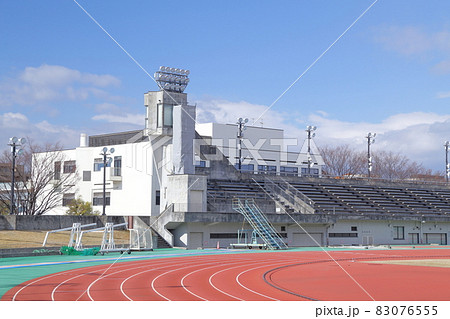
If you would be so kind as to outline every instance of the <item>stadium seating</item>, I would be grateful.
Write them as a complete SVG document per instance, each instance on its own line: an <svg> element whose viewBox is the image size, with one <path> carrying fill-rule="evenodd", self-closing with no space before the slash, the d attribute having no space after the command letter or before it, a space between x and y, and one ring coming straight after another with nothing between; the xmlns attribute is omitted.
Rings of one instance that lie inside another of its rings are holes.
<svg viewBox="0 0 450 319"><path fill-rule="evenodd" d="M395 216L408 216L412 214L429 215L445 215L450 214L450 190L443 185L439 188L435 185L398 184L378 182L363 182L340 181L317 178L318 179L307 179L297 178L289 181L290 185L314 202L315 214L351 214L355 215L388 214ZM229 201L234 197L247 198L252 198L257 201L270 199L266 191L259 186L264 185L264 181L255 181L251 179L243 179L238 181L224 180L208 180L208 199L212 198L216 200ZM271 177L272 181L277 181L277 177Z"/></svg>

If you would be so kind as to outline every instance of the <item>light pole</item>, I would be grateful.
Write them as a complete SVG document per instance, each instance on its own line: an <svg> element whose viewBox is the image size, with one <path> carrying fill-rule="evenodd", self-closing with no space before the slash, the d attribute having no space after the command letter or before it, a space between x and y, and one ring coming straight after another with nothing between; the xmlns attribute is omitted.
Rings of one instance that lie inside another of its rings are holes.
<svg viewBox="0 0 450 319"><path fill-rule="evenodd" d="M446 181L448 184L450 172L450 168L448 158L448 153L450 142L448 141L447 140L444 144L446 156Z"/></svg>
<svg viewBox="0 0 450 319"><path fill-rule="evenodd" d="M106 171L107 161L109 161L113 159L106 156L113 154L115 150L114 148L110 148L109 150L107 149L109 148L105 147L101 150L103 151L99 154L103 156L103 210L102 215L106 215Z"/></svg>
<svg viewBox="0 0 450 319"><path fill-rule="evenodd" d="M238 129L237 138L239 139L238 148L238 166L239 172L241 172L242 164L242 145L243 135L244 137L243 131L246 130L245 124L248 122L248 118L242 119L244 118L239 118L236 124L238 124Z"/></svg>
<svg viewBox="0 0 450 319"><path fill-rule="evenodd" d="M372 178L371 177L372 165L372 159L370 150L370 146L375 143L375 139L376 133L371 134L370 131L366 137L368 142L368 151L367 155L368 161L368 179Z"/></svg>
<svg viewBox="0 0 450 319"><path fill-rule="evenodd" d="M14 197L15 185L15 160L17 156L21 154L22 150L20 147L24 145L26 143L26 139L24 138L10 137L8 145L11 146L12 160L12 174L11 193L10 214L11 215L15 214L14 213L14 207L15 201Z"/></svg>
<svg viewBox="0 0 450 319"><path fill-rule="evenodd" d="M318 128L315 126L307 126L305 131L307 132L307 147L308 145L307 151L308 169L308 176L311 176L312 159L311 154L311 139L316 136L315 135L314 131Z"/></svg>

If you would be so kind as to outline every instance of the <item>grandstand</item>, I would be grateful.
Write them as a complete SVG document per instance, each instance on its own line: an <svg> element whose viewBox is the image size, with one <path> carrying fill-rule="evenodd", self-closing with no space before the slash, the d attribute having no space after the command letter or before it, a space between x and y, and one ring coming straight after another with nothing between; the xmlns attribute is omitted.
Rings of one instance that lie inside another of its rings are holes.
<svg viewBox="0 0 450 319"><path fill-rule="evenodd" d="M288 244L296 246L315 245L359 245L368 244L383 245L406 244L446 244L450 228L450 188L445 184L436 184L412 182L393 182L380 180L297 177L272 176L249 174L240 174L239 178L225 179L209 179L207 188L209 213L232 214L231 203L233 198L252 199L266 214L269 220L280 233L285 232L283 236ZM302 234L303 243L293 238ZM307 236L310 231L317 242Z"/></svg>

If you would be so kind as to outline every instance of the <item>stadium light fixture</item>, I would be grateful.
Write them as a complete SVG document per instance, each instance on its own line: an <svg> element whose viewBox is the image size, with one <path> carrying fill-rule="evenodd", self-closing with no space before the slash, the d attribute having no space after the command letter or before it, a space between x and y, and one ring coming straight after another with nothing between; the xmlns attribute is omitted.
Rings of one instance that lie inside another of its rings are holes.
<svg viewBox="0 0 450 319"><path fill-rule="evenodd" d="M154 73L154 78L161 90L180 93L184 92L189 82L188 74L189 75L191 71L182 69L169 67L161 66L158 71Z"/></svg>
<svg viewBox="0 0 450 319"><path fill-rule="evenodd" d="M447 184L449 182L450 170L450 166L448 157L448 153L450 144L449 140L448 142L447 140L444 144L446 156L446 171L445 169L446 175L446 180Z"/></svg>
<svg viewBox="0 0 450 319"><path fill-rule="evenodd" d="M309 125L306 127L307 137L308 146L307 151L308 170L308 175L311 176L312 159L311 154L311 139L317 135L313 132L318 128L315 126L311 126Z"/></svg>
<svg viewBox="0 0 450 319"><path fill-rule="evenodd" d="M368 149L367 157L368 159L368 176L369 180L371 178L372 164L372 159L371 155L370 146L375 143L375 141L376 133L370 133L370 131L366 137L368 142L367 141Z"/></svg>
<svg viewBox="0 0 450 319"><path fill-rule="evenodd" d="M111 164L112 160L112 158L107 156L113 154L115 151L114 147L109 149L106 147L104 147L101 153L99 154L103 156L103 210L102 215L106 215L106 168L107 164Z"/></svg>
<svg viewBox="0 0 450 319"><path fill-rule="evenodd" d="M239 152L238 159L238 167L240 173L242 166L242 142L244 134L243 131L246 130L246 126L245 126L248 122L248 118L242 119L244 118L239 118L236 124L238 124L238 129L237 138L239 139L238 148L238 154Z"/></svg>
<svg viewBox="0 0 450 319"><path fill-rule="evenodd" d="M15 165L16 157L22 153L23 149L22 148L25 143L26 145L26 139L24 138L18 138L14 136L9 139L9 143L7 144L11 147L12 161L12 176L10 206L10 215L14 215L15 201L14 195L15 189Z"/></svg>

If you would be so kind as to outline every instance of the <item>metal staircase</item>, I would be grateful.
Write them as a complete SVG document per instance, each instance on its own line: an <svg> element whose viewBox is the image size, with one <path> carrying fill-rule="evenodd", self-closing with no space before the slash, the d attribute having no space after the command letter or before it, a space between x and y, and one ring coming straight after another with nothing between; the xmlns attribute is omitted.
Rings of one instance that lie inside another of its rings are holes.
<svg viewBox="0 0 450 319"><path fill-rule="evenodd" d="M276 183L271 179L265 176L263 184L259 183L254 179L253 180L258 186L276 202L282 207L285 212L290 213L313 214L315 213L314 202L306 196L285 180L281 180Z"/></svg>
<svg viewBox="0 0 450 319"><path fill-rule="evenodd" d="M279 249L287 249L286 245L274 228L267 219L265 215L259 208L255 203L253 199L249 199L244 201L238 198L233 198L232 204L232 208L236 211L242 214L247 221L252 227L263 241L266 245L268 249L276 250Z"/></svg>

